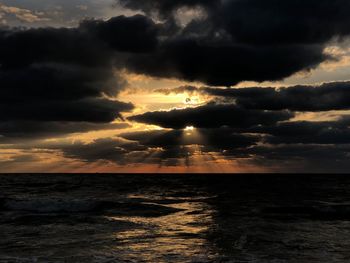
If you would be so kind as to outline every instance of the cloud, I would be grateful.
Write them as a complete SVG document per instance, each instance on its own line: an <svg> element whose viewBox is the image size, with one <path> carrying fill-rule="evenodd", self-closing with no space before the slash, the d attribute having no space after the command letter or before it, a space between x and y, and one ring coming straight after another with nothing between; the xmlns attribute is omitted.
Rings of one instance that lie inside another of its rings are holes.
<svg viewBox="0 0 350 263"><path fill-rule="evenodd" d="M66 157L71 158L77 158L87 162L95 162L99 160L111 161L122 164L126 162L125 156L128 152L128 148L133 148L138 145L132 143L113 138L107 138L103 139L97 139L91 143L85 144L81 142L76 142L72 144L67 144L57 148L62 151Z"/></svg>
<svg viewBox="0 0 350 263"><path fill-rule="evenodd" d="M330 39L346 37L349 33L347 11L350 5L345 1L311 1L305 2L285 1L281 3L270 0L263 4L256 0L238 1L120 1L123 5L130 8L144 10L148 15L154 11L163 14L171 13L183 6L191 7L202 6L208 14L189 23L183 28L170 17L157 23L149 17L138 15L130 17L121 16L105 21L98 20L86 21L76 28L48 28L21 30L16 29L0 31L0 61L3 69L46 63L68 64L90 66L113 66L134 72L159 77L170 77L193 81L200 81L208 84L229 86L245 80L260 81L283 79L299 71L311 69L332 57L324 51ZM296 10L301 16L294 20ZM241 14L252 14L251 17L242 16ZM309 12L311 5L314 12ZM275 15L269 15L272 11Z"/></svg>
<svg viewBox="0 0 350 263"><path fill-rule="evenodd" d="M65 157L91 163L103 161L115 163L119 165L152 164L163 166L194 165L196 156L207 156L207 158L215 158L237 161L243 165L250 165L264 167L271 171L322 172L346 171L349 167L349 132L348 128L349 118L345 117L336 121L314 122L284 122L266 126L259 126L248 128L203 128L190 131L182 130L158 130L123 133L118 137L98 139L89 143L85 143L77 141L73 142L63 140L42 142L28 142L14 148L23 150L42 149L61 152Z"/></svg>
<svg viewBox="0 0 350 263"><path fill-rule="evenodd" d="M0 31L0 83L1 87L0 94L1 107L0 121L9 122L7 121L80 122L105 123L111 122L117 118L122 118L121 112L130 112L134 107L129 103L120 102L108 97L116 97L121 89L125 88L126 82L118 73L114 65L115 55L117 48L115 42L102 39L98 35L100 31L107 35L105 27L99 31L102 22L94 21L84 22L79 28L72 28L6 29ZM143 20L136 17L131 18L119 17L118 21L127 28L127 22L131 25L141 24L139 30L143 32ZM127 46L127 41L134 42L133 36L130 32L128 37L125 32L121 45ZM112 25L110 35L121 35L117 32L125 30L120 27L115 29ZM103 22L106 27L114 21ZM135 44L132 51L136 51ZM142 50L143 45L138 44Z"/></svg>
<svg viewBox="0 0 350 263"><path fill-rule="evenodd" d="M324 51L329 41L337 37L347 37L348 19L344 12L349 6L347 2L312 1L315 12L309 13L309 3L287 1L282 4L269 0L263 5L258 1L239 1L120 1L124 6L145 11L150 16L138 15L130 17L120 16L107 21L97 20L86 21L76 28L47 28L23 30L6 30L0 33L0 61L4 69L20 66L28 66L34 63L52 63L91 66L111 66L137 73L158 77L178 78L190 81L200 81L208 84L229 86L245 80L261 81L282 79L302 70L309 70L332 57ZM202 6L208 14L190 22L184 27L178 25L171 15L156 23L151 18L152 11L164 14L171 13L184 6L191 7ZM294 20L294 10L300 11L300 19ZM247 13L260 14L248 18L240 16ZM324 12L324 6L329 6L328 14ZM315 29L310 30L309 23L314 24ZM277 17L269 15L273 10ZM323 22L325 18L329 18L325 26ZM321 32L318 28L319 24L323 25ZM293 26L301 29L295 32ZM236 20L232 21L233 16Z"/></svg>
<svg viewBox="0 0 350 263"><path fill-rule="evenodd" d="M332 83L325 83L321 85L309 86L296 86L281 88L262 88L256 87L240 89L217 89L205 88L200 90L204 92L216 96L234 99L237 105L247 108L252 109L279 110L287 109L293 111L320 111L341 110L345 110L349 109L350 91L350 82L334 82Z"/></svg>
<svg viewBox="0 0 350 263"><path fill-rule="evenodd" d="M173 78L204 83L212 86L197 90L215 96L216 101L194 108L149 112L129 117L131 121L156 125L173 130L121 134L121 138L106 138L87 143L80 142L52 145L46 144L34 146L60 151L67 157L92 162L98 160L112 161L119 164L154 163L177 165L180 158L189 164L190 158L200 151L208 153L213 152L229 158L245 159L254 163L265 162L269 164L296 162L301 159L315 166L317 161L335 158L345 165L348 155L349 135L347 118L324 122L294 122L290 120L300 111L349 110L349 83L329 83L318 86L300 86L280 88L219 89L214 86L231 86L243 81L271 81L280 80L298 72L312 69L327 61L336 61L337 53L327 52L327 46L342 43L350 34L349 1L319 0L301 1L297 0L229 0L225 1L207 0L152 0L148 1L120 0L119 4L137 11L142 11L143 15L114 17L106 21L94 19L83 21L77 27L45 28L0 28L0 136L2 142L28 138L45 138L83 131L116 128L112 123L116 118L123 119L123 114L134 110L134 105L116 99L128 85L121 72L144 74L153 77ZM180 9L186 7L189 11L200 8L202 13L183 24L178 18ZM2 9L15 14L22 19L35 20L35 13L28 14L18 9L7 9L1 4ZM196 126L196 136L188 136L182 129L188 126ZM180 89L194 92L198 89L192 87Z"/></svg>
<svg viewBox="0 0 350 263"><path fill-rule="evenodd" d="M126 133L119 134L124 139L138 142L142 145L150 147L172 147L178 145L201 145L205 148L206 147L212 151L221 152L224 150L229 151L241 149L242 153L252 146L266 144L272 149L277 145L321 145L330 147L336 145L345 145L350 144L350 132L349 128L350 120L349 116L345 116L335 121L321 121L317 122L311 121L291 121L276 123L272 125L259 125L249 128L230 128L226 127L216 128L202 128L188 134L183 130L161 130Z"/></svg>
<svg viewBox="0 0 350 263"><path fill-rule="evenodd" d="M86 21L81 24L81 27L90 31L103 41L105 41L112 49L120 51L139 53L152 51L156 49L158 42L158 33L159 29L155 23L151 19L141 15L134 15L136 16L128 17L120 16L112 18L106 22L97 20L90 21Z"/></svg>
<svg viewBox="0 0 350 263"><path fill-rule="evenodd" d="M90 162L106 161L115 163L121 165L146 164L156 164L162 166L176 166L181 164L190 165L192 156L197 154L197 150L191 146L198 144L202 152L221 151L224 149L237 150L256 145L259 139L257 136L235 134L232 130L224 129L203 129L199 131L207 141L205 142L195 135L186 135L181 131L177 130L163 131L151 131L127 133L120 134L120 137L108 138L101 138L89 143L77 142L72 143L68 142L46 143L39 145L35 145L36 148L41 148L55 150L62 152L65 157ZM28 145L27 148L32 149L33 146ZM203 143L207 143L206 147Z"/></svg>
<svg viewBox="0 0 350 263"><path fill-rule="evenodd" d="M9 69L22 66L28 66L34 64L45 64L52 63L70 65L91 67L102 66L113 66L113 62L116 63L123 58L118 56L117 51L130 52L140 52L145 51L145 47L150 48L157 43L156 35L157 27L150 19L139 15L131 17L120 16L107 21L93 20L83 21L78 28L62 28L14 29L4 29L0 31L0 61L3 69ZM132 31L125 29L130 27Z"/></svg>
<svg viewBox="0 0 350 263"><path fill-rule="evenodd" d="M126 80L119 74L116 66L118 58L117 52L144 52L157 43L155 35L157 29L152 21L142 16L127 17L121 16L105 22L94 20L86 21L76 28L39 28L35 29L15 28L0 29L0 126L5 127L10 121L12 126L16 124L20 127L21 123L52 122L85 122L107 124L118 118L123 119L122 113L131 111L134 107L131 103L120 102L114 99L122 89L127 86ZM71 133L73 126L77 128L76 133L82 129L78 123L67 127L67 133ZM84 126L96 129L95 125L91 124ZM9 134L1 131L3 136L12 136ZM132 27L132 31L126 29Z"/></svg>
<svg viewBox="0 0 350 263"><path fill-rule="evenodd" d="M191 134L186 134L186 131L176 130L165 130L124 133L118 138L107 138L96 140L87 144L83 142L43 144L42 148L61 151L65 157L91 162L104 161L113 162L120 165L139 164L157 164L163 166L192 165L195 155L215 155L228 160L238 160L240 163L263 167L278 171L291 171L302 172L306 170L315 172L324 171L344 171L349 168L349 136L338 138L339 133L321 134L329 127L338 127L337 129L347 129L348 120L344 119L337 122L326 122L322 123L302 122L283 124L278 124L274 127L265 127L265 130L260 130L253 131L228 128L221 128L199 129ZM315 130L316 132L313 140L312 135ZM271 137L279 141L271 140ZM288 127L294 125L294 128ZM254 134L248 132L256 132Z"/></svg>
<svg viewBox="0 0 350 263"><path fill-rule="evenodd" d="M208 13L208 17L215 30L224 29L233 37L235 42L264 45L269 44L323 43L328 41L335 36L342 36L350 34L347 25L350 19L347 14L350 8L349 2L345 0L336 1L328 0L315 0L303 1L287 0L282 2L277 0L269 0L262 2L258 0L228 0L224 1L208 0L152 0L148 1L136 0L116 0L122 5L129 8L143 11L150 15L157 13L165 19L174 14L180 7L193 7L202 6Z"/></svg>
<svg viewBox="0 0 350 263"><path fill-rule="evenodd" d="M350 119L349 116L345 116L336 121L313 122L301 121L280 123L270 127L261 127L253 128L251 132L268 134L269 135L266 139L266 142L272 144L327 144L331 145L338 144L350 144L350 130L348 127L350 123Z"/></svg>
<svg viewBox="0 0 350 263"><path fill-rule="evenodd" d="M178 145L188 146L197 145L202 155L215 153L225 159L237 161L243 165L249 165L263 167L271 171L286 172L290 171L301 172L332 172L336 171L343 172L349 169L350 120L348 115L344 115L336 120L328 121L293 121L294 109L320 110L321 105L325 111L333 109L338 104L341 110L347 108L347 83L327 83L319 87L310 87L302 86L278 89L268 88L223 89L206 87L200 88L188 86L158 91L168 94L172 92L188 93L203 92L233 100L237 104L227 104L211 103L199 107L166 111L150 112L129 118L134 121L175 129L170 131L164 130L158 131L121 134L123 138L153 147L161 147L166 154L169 149L169 156L173 157ZM199 127L192 134L186 135L186 130L182 130L187 126ZM188 161L199 153L188 151ZM260 102L259 107L251 107L250 102ZM248 103L242 103L242 97L246 99ZM275 106L274 101L279 101L278 107ZM163 154L163 158L168 159L167 155ZM178 158L186 158L180 154ZM284 94L281 98L279 93Z"/></svg>
<svg viewBox="0 0 350 263"><path fill-rule="evenodd" d="M238 106L246 109L265 110L277 111L286 110L304 112L318 112L336 110L346 110L350 109L350 82L335 82L325 83L318 85L302 85L286 87L277 87L279 88L269 87L223 88L207 87L183 86L170 89L158 89L157 92L167 95L185 93L193 94L198 93L209 95L222 99L233 102Z"/></svg>
<svg viewBox="0 0 350 263"><path fill-rule="evenodd" d="M218 128L224 126L239 128L248 128L255 125L271 125L281 121L288 120L294 116L291 112L285 111L276 112L256 110L247 110L236 106L232 104L223 104L209 103L209 104L195 108L190 108L178 110L151 112L130 117L129 120L156 125L166 128L180 129L189 126L193 126L197 128Z"/></svg>
<svg viewBox="0 0 350 263"><path fill-rule="evenodd" d="M121 16L105 22L99 21L86 21L77 28L4 29L0 31L0 72L1 96L3 115L0 119L10 118L29 120L33 119L32 115L39 115L35 119L52 120L79 121L78 115L82 116L80 121L111 121L116 117L120 116L120 112L132 110L132 105L106 99L105 95L114 97L125 87L126 81L116 73L115 60L117 59L116 52L141 52L156 44L156 39L152 30L152 22L143 16L125 17ZM67 117L61 117L65 111ZM42 113L38 114L40 109L42 107ZM99 120L97 115L101 115L101 120ZM130 27L134 30L125 30Z"/></svg>
<svg viewBox="0 0 350 263"><path fill-rule="evenodd" d="M298 45L276 46L256 46L244 45L217 40L213 40L198 38L189 38L183 36L161 44L155 53L136 56L132 56L127 62L127 68L135 73L146 74L157 77L170 77L177 78L189 81L198 81L212 85L219 86L231 86L245 80L256 81L260 82L270 80L280 80L302 70L314 68L319 64L329 58L323 52L323 46L319 45L303 46Z"/></svg>
<svg viewBox="0 0 350 263"><path fill-rule="evenodd" d="M70 101L52 101L46 102L42 101L38 103L32 102L23 103L17 102L4 103L0 105L0 121L20 120L41 121L73 121L78 122L82 121L87 122L104 123L111 122L117 118L122 118L120 112L130 111L134 108L132 104L109 100L100 98L102 99L89 99Z"/></svg>
<svg viewBox="0 0 350 263"><path fill-rule="evenodd" d="M211 7L216 7L220 1L210 0L174 0L176 1L168 0L153 0L149 1L135 0L116 0L119 4L125 7L136 10L141 10L150 15L155 12L162 16L169 15L174 11L175 11L181 7L194 7L198 6Z"/></svg>
<svg viewBox="0 0 350 263"><path fill-rule="evenodd" d="M166 148L183 145L187 146L194 145L200 145L204 146L215 147L220 151L227 149L247 147L255 144L261 139L257 136L237 133L235 130L227 128L221 128L217 129L198 129L194 132L188 132L181 130L164 130L146 131L120 134L121 137L125 139L138 142L142 145L155 148L159 147Z"/></svg>
<svg viewBox="0 0 350 263"><path fill-rule="evenodd" d="M334 1L330 0L314 1L298 1L290 0L281 2L274 0L262 1L256 0L203 1L191 0L167 1L151 0L153 1L119 0L118 2L124 6L136 10L141 10L150 16L158 14L165 24L174 22L177 10L182 7L195 8L199 6L206 10L207 15L193 20L183 28L179 25L175 26L175 34L173 33L161 43L156 51L151 54L133 57L128 62L128 68L139 73L144 73L158 77L170 77L179 78L190 81L199 81L212 85L219 85L230 86L245 80L262 82L280 80L300 71L313 69L323 62L332 59L331 55L324 51L330 41L336 39L340 40L348 36L350 32L348 27L349 21L348 13L350 6L347 1Z"/></svg>
<svg viewBox="0 0 350 263"><path fill-rule="evenodd" d="M43 13L39 12L34 12L30 10L16 7L12 6L8 6L1 3L0 4L0 15L13 15L19 20L22 22L33 23L33 22L46 21L50 19L46 17L45 18Z"/></svg>
<svg viewBox="0 0 350 263"><path fill-rule="evenodd" d="M126 123L102 123L80 122L57 122L49 121L51 122L35 121L15 121L11 120L13 121L0 122L0 144L6 143L7 144L36 139L42 139L56 137L60 137L75 133L81 133L89 131L107 130L111 130L124 129L131 126Z"/></svg>
<svg viewBox="0 0 350 263"><path fill-rule="evenodd" d="M33 144L27 143L20 146L16 149L28 150L37 149L49 150L62 153L61 154L66 158L78 160L88 163L103 162L111 162L120 165L151 164L158 164L162 161L159 157L161 153L161 150L152 148L139 144L138 142L126 140L120 137L107 137L105 138L100 138L88 143L80 141L61 140L38 143Z"/></svg>

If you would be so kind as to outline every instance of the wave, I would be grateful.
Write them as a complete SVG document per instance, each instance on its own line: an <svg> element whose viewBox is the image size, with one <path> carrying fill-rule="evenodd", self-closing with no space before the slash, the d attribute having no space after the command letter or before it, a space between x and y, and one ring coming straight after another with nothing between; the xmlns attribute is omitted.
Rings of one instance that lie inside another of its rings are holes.
<svg viewBox="0 0 350 263"><path fill-rule="evenodd" d="M150 217L155 217L162 216L182 211L182 209L175 208L158 204L133 202L128 201L120 202L104 200L86 199L60 198L38 198L34 199L4 199L0 200L0 210L15 211L22 211L36 213L100 213L102 212L109 215L120 215Z"/></svg>
<svg viewBox="0 0 350 263"><path fill-rule="evenodd" d="M3 201L2 207L6 210L25 211L43 213L66 212L88 212L96 210L101 206L101 202L92 200L76 199L62 199L48 198L46 199L8 199Z"/></svg>
<svg viewBox="0 0 350 263"><path fill-rule="evenodd" d="M264 216L270 217L278 219L296 219L301 218L317 220L350 220L350 204L326 204L328 205L308 206L292 206L272 207L261 209Z"/></svg>

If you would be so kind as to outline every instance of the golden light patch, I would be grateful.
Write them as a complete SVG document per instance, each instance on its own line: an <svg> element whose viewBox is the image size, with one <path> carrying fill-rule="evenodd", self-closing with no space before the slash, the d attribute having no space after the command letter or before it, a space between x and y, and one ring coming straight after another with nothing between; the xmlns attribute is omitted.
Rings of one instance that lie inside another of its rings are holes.
<svg viewBox="0 0 350 263"><path fill-rule="evenodd" d="M312 122L331 121L335 121L339 119L340 117L344 116L348 116L350 115L350 111L346 110L339 111L335 110L331 111L323 112L301 112L297 113L295 117L290 120L291 121L307 121Z"/></svg>
<svg viewBox="0 0 350 263"><path fill-rule="evenodd" d="M195 129L194 126L187 126L185 129L185 131L193 131Z"/></svg>

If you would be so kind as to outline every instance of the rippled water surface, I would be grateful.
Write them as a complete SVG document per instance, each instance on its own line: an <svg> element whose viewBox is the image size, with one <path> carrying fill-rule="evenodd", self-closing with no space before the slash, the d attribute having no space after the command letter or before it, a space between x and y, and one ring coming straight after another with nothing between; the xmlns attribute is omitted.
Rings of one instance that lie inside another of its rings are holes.
<svg viewBox="0 0 350 263"><path fill-rule="evenodd" d="M52 175L0 175L0 262L219 262L350 262L350 176L338 175L188 175Z"/></svg>

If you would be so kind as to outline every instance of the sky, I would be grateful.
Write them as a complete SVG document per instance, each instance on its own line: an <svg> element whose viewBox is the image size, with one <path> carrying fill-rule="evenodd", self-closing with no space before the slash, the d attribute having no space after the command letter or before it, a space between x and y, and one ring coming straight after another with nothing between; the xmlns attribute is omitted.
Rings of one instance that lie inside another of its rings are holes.
<svg viewBox="0 0 350 263"><path fill-rule="evenodd" d="M0 0L0 172L98 172L195 173L308 172L313 173L328 172L341 173L350 171L350 15L350 1L344 0L146 0Z"/></svg>

